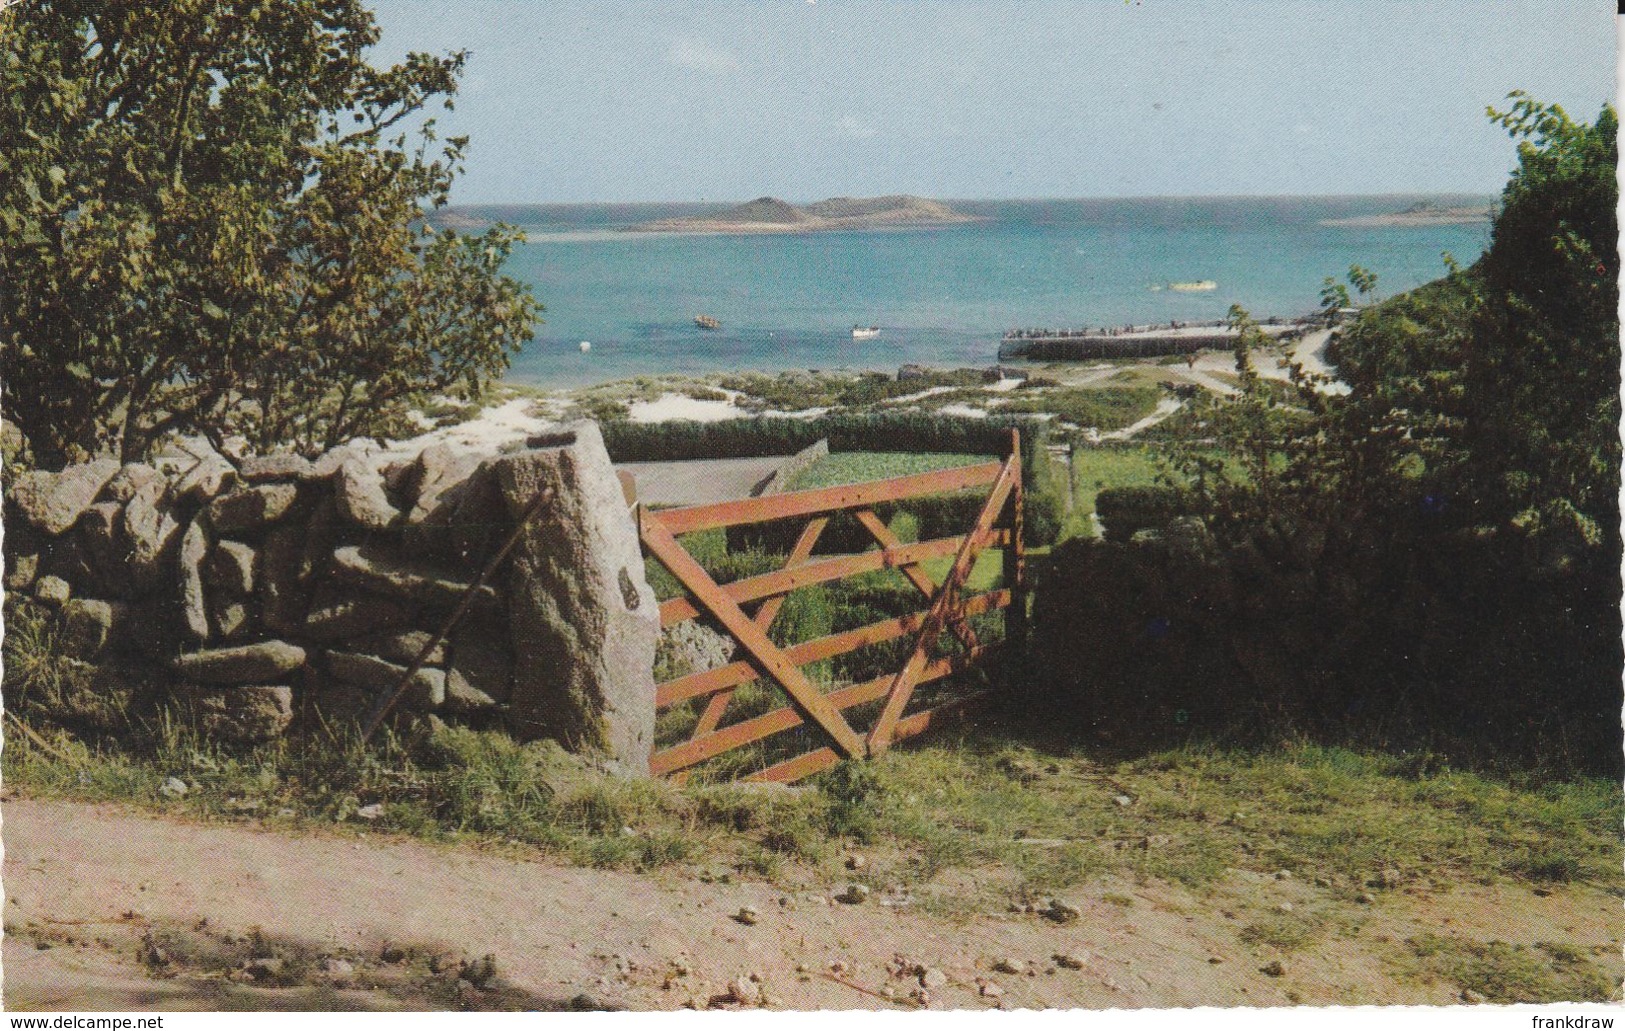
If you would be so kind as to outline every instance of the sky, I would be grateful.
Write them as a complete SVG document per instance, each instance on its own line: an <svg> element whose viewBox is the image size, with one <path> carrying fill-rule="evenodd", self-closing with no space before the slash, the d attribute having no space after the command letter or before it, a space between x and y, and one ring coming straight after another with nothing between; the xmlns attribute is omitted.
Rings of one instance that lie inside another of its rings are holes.
<svg viewBox="0 0 1625 1031"><path fill-rule="evenodd" d="M438 116L442 133L471 135L466 174L453 191L457 204L734 200L773 195L794 201L901 193L964 199L1088 197L1499 192L1515 162L1514 145L1484 114L1518 88L1588 121L1615 92L1615 7L1595 0L1258 0L1018 0L755 0L731 3L558 0L374 0L383 38L372 60L387 63L412 50L471 52L455 111Z"/></svg>

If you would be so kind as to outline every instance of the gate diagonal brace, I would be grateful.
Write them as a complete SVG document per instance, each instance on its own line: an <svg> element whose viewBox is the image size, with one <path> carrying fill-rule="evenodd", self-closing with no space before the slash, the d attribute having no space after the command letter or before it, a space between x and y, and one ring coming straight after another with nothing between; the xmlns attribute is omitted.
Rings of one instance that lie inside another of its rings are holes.
<svg viewBox="0 0 1625 1031"><path fill-rule="evenodd" d="M910 699L928 660L927 651L951 616L959 589L967 577L977 555L985 546L991 530L1020 476L1019 458L1014 456L1006 461L972 529L966 536L948 574L932 603L912 652L892 683L884 708L869 734L867 742L870 755L880 755L890 746L897 723Z"/></svg>
<svg viewBox="0 0 1625 1031"><path fill-rule="evenodd" d="M889 549L901 547L903 543L871 509L864 509L854 513L858 520L882 548ZM911 582L928 601L932 600L938 587L918 563L898 567L899 571ZM952 619L951 628L954 634L967 649L979 648L979 640L967 621L957 617Z"/></svg>
<svg viewBox="0 0 1625 1031"><path fill-rule="evenodd" d="M737 689L730 688L711 695L696 724L690 739L697 739L715 730L719 725ZM816 544L819 537L829 522L829 517L818 517L808 522L794 547L783 568L790 569L806 561ZM783 594L766 599L756 610L752 617L755 623L765 632L770 630L773 622L789 595ZM671 774L672 783L685 784L692 773L688 769Z"/></svg>
<svg viewBox="0 0 1625 1031"><path fill-rule="evenodd" d="M740 608L687 552L655 512L644 510L640 513L641 535L645 544L704 609L717 619L767 675L779 684L806 716L819 725L846 756L861 757L868 753L865 744L837 710L766 635L765 631Z"/></svg>

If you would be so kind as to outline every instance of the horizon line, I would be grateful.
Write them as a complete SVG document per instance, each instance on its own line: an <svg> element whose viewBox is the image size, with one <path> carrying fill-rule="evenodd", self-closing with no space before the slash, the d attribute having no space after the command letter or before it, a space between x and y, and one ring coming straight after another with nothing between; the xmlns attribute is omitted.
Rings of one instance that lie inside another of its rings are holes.
<svg viewBox="0 0 1625 1031"><path fill-rule="evenodd" d="M782 198L772 194L761 194L741 200L729 199L694 199L586 200L555 201L509 200L461 202L448 203L443 209L507 206L574 207L618 205L738 204L769 198L794 204L811 203L835 199L871 199L890 196L907 196L947 203L1031 203L1063 201L1234 200L1320 200L1375 199L1428 196L1499 197L1503 191L1419 189L1373 193L1288 193L1174 194L994 197L953 197L906 193L891 193L864 195L834 194L806 200Z"/></svg>

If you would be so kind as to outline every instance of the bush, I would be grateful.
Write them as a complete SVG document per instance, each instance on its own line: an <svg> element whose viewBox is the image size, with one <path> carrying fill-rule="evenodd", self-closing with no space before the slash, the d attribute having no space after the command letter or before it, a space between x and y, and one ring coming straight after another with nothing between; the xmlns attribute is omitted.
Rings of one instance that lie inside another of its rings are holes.
<svg viewBox="0 0 1625 1031"><path fill-rule="evenodd" d="M1103 488L1097 494L1095 500L1096 513L1103 523L1105 538L1118 542L1126 542L1143 529L1163 529L1175 518L1190 514L1193 501L1185 490L1166 486L1144 485Z"/></svg>

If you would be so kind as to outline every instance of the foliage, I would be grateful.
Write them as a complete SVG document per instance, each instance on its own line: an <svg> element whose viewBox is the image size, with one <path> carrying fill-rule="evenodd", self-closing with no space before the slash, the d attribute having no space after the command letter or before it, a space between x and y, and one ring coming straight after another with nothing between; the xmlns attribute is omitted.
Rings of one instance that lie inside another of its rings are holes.
<svg viewBox="0 0 1625 1031"><path fill-rule="evenodd" d="M1152 414L1161 395L1158 387L1066 387L1027 391L1012 398L998 408L1001 413L1051 413L1066 422L1081 427L1092 427L1104 433L1122 429Z"/></svg>
<svg viewBox="0 0 1625 1031"><path fill-rule="evenodd" d="M835 452L823 457L792 478L788 489L800 490L862 482L928 472L974 464L983 459L978 456L935 453L881 452Z"/></svg>
<svg viewBox="0 0 1625 1031"><path fill-rule="evenodd" d="M1164 528L1173 518L1190 514L1192 505L1186 492L1179 488L1165 485L1148 484L1101 489L1095 497L1095 510L1104 525L1104 535L1109 541L1128 542L1139 530Z"/></svg>
<svg viewBox="0 0 1625 1031"><path fill-rule="evenodd" d="M1097 621L1099 640L1058 645L1053 661L1069 672L1063 692L1086 689L1105 706L1117 690L1228 728L1444 749L1481 758L1497 753L1593 770L1616 769L1620 667L1618 493L1618 325L1614 315L1614 112L1607 108L1594 126L1575 126L1559 110L1521 100L1501 120L1526 141L1485 259L1410 294L1365 307L1337 342L1334 356L1346 395L1297 367L1287 391L1268 389L1252 367L1252 352L1264 344L1246 311L1235 308L1237 392L1194 402L1169 453L1200 524L1165 523L1162 537L1135 548L1105 544L1058 551L1038 619L1060 629ZM1355 267L1349 281L1362 296L1374 291L1375 275ZM1110 604L1068 586L1088 581Z"/></svg>
<svg viewBox="0 0 1625 1031"><path fill-rule="evenodd" d="M983 370L966 368L953 370L925 369L912 378L898 379L881 372L868 372L853 376L817 376L802 372L788 372L773 376L757 373L726 377L718 383L722 388L743 393L742 405L752 411L803 411L814 408L857 408L917 394L932 388L980 386L984 381Z"/></svg>
<svg viewBox="0 0 1625 1031"><path fill-rule="evenodd" d="M710 422L678 421L647 425L620 421L601 424L607 451L615 462L692 460L793 454L823 438L828 440L831 452L948 453L996 457L1007 452L1010 428L1021 430L1023 479L1026 490L1026 534L1032 546L1050 543L1059 535L1063 517L1065 485L1054 470L1045 447L1051 437L1044 421L1025 416L1004 416L979 419L910 412L873 413L831 413L815 419L764 416ZM966 503L917 499L901 506L910 511L923 510L930 505ZM780 544L758 544L775 550ZM958 526L969 526L969 515Z"/></svg>
<svg viewBox="0 0 1625 1031"><path fill-rule="evenodd" d="M1466 356L1465 389L1469 403L1465 429L1470 485L1481 519L1512 524L1555 562L1589 548L1618 574L1618 547L1598 548L1606 538L1617 538L1620 453L1617 182L1617 117L1607 106L1592 125L1573 122L1557 105L1543 105L1515 92L1510 110L1489 113L1519 141L1519 166L1504 192L1491 246L1479 266L1484 300L1476 312Z"/></svg>
<svg viewBox="0 0 1625 1031"><path fill-rule="evenodd" d="M217 442L239 433L257 450L288 446L307 452L398 426L410 404L457 385L477 394L529 337L537 306L523 287L499 271L518 234L500 225L476 237L431 229L422 213L444 204L467 140L438 140L425 110L439 98L449 107L467 55L410 54L398 66L374 69L364 56L380 33L359 0L185 0L157 8L130 0L30 0L0 15L0 274L8 285L0 304L7 414L25 432L44 465L103 450L141 458L169 432L200 432Z"/></svg>

